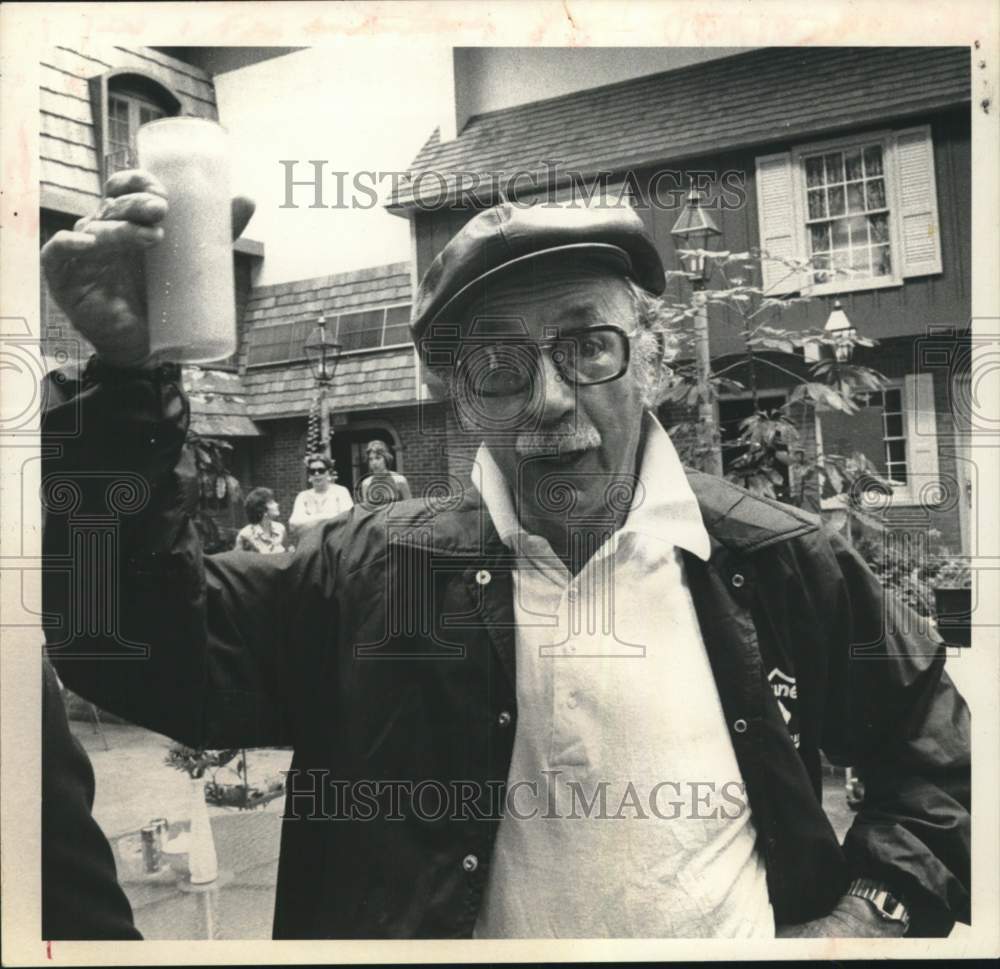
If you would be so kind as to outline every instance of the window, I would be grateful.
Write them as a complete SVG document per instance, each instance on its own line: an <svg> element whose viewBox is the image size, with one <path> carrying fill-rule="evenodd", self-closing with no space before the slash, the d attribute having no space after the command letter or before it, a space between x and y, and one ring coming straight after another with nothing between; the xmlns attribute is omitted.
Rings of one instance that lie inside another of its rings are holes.
<svg viewBox="0 0 1000 969"><path fill-rule="evenodd" d="M881 452L867 455L879 468L880 472L891 481L897 484L906 485L908 480L906 439L904 423L905 418L902 402L902 391L898 387L880 392L871 392L860 396L857 400L861 407L874 416L882 444Z"/></svg>
<svg viewBox="0 0 1000 969"><path fill-rule="evenodd" d="M893 504L902 505L919 503L934 504L942 500L937 455L936 424L933 395L933 375L912 373L899 382L894 382L883 391L865 394L858 399L862 409L855 415L846 415L839 412L825 411L817 415L821 429L822 449L824 454L848 456L853 453L862 453L877 469L879 474L893 482Z"/></svg>
<svg viewBox="0 0 1000 969"><path fill-rule="evenodd" d="M410 342L409 326L410 303L344 314L327 319L327 330L330 337L341 344L343 353L405 345ZM247 366L252 367L295 362L307 360L303 346L316 325L316 320L310 320L259 327L251 331Z"/></svg>
<svg viewBox="0 0 1000 969"><path fill-rule="evenodd" d="M136 166L137 160L135 155L136 133L141 125L165 116L166 112L155 104L136 95L121 93L109 93L108 102L108 133L105 175Z"/></svg>
<svg viewBox="0 0 1000 969"><path fill-rule="evenodd" d="M411 308L408 304L386 308L386 314L385 327L383 335L382 346L388 346L404 344L411 342L409 326L411 312Z"/></svg>
<svg viewBox="0 0 1000 969"><path fill-rule="evenodd" d="M173 91L152 74L130 68L113 70L90 78L88 84L99 159L101 163L102 180L117 171L136 165L135 148L136 133L141 125L159 118L180 115L182 108L181 101Z"/></svg>
<svg viewBox="0 0 1000 969"><path fill-rule="evenodd" d="M932 143L929 125L899 131L870 134L812 145L756 159L760 245L772 257L763 264L764 287L773 295L805 290L813 294L854 291L898 285L906 278L942 272ZM808 269L797 273L779 260L810 260Z"/></svg>
<svg viewBox="0 0 1000 969"><path fill-rule="evenodd" d="M812 260L814 283L828 283L837 280L833 270L848 270L862 278L892 276L892 258L889 227L889 211L884 173L882 144L877 143L848 150L804 156L806 185L808 254Z"/></svg>
<svg viewBox="0 0 1000 969"><path fill-rule="evenodd" d="M336 331L336 339L342 346L342 352L349 352L357 350L376 348L381 345L382 330L384 325L384 309L379 309L342 315L338 320Z"/></svg>

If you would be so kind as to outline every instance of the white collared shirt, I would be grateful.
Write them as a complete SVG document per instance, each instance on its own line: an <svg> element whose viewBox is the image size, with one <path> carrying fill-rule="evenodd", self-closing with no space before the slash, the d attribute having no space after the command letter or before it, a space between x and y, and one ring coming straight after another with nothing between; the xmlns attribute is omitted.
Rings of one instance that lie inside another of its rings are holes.
<svg viewBox="0 0 1000 969"><path fill-rule="evenodd" d="M774 937L774 920L742 780L685 578L680 548L707 560L710 544L696 501L668 435L650 415L635 501L622 528L601 547L574 578L543 537L526 533L519 525L505 481L485 446L477 454L478 487L500 537L519 557L514 577L518 725L507 787L506 812L497 836L485 898L476 927L476 937Z"/></svg>

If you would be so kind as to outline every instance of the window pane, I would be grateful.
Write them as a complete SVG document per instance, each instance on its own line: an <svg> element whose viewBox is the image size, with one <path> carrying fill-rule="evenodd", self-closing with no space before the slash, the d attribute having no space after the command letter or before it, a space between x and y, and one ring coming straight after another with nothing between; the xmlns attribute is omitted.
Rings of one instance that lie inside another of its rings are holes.
<svg viewBox="0 0 1000 969"><path fill-rule="evenodd" d="M809 226L810 234L811 251L815 253L830 250L830 223L821 223Z"/></svg>
<svg viewBox="0 0 1000 969"><path fill-rule="evenodd" d="M822 189L808 192L808 199L809 219L815 219L826 217L825 202L825 192Z"/></svg>
<svg viewBox="0 0 1000 969"><path fill-rule="evenodd" d="M885 420L887 437L903 437L903 427L902 416L898 414L887 414Z"/></svg>
<svg viewBox="0 0 1000 969"><path fill-rule="evenodd" d="M862 165L862 158L860 150L856 150L845 154L845 167L847 180L860 180L863 174Z"/></svg>
<svg viewBox="0 0 1000 969"><path fill-rule="evenodd" d="M901 484L906 484L908 477L908 473L905 464L893 464L887 469L887 474L890 479Z"/></svg>
<svg viewBox="0 0 1000 969"><path fill-rule="evenodd" d="M810 188L823 185L824 179L823 158L820 156L806 159L806 177L807 187Z"/></svg>
<svg viewBox="0 0 1000 969"><path fill-rule="evenodd" d="M165 116L164 112L158 108L150 106L140 105L139 110L139 123L142 125L161 118Z"/></svg>
<svg viewBox="0 0 1000 969"><path fill-rule="evenodd" d="M856 217L845 220L845 224L849 228L852 246L868 246L868 226L867 219L863 217Z"/></svg>
<svg viewBox="0 0 1000 969"><path fill-rule="evenodd" d="M340 317L337 342L342 344L343 352L379 347L381 341L384 310L380 309L344 315Z"/></svg>
<svg viewBox="0 0 1000 969"><path fill-rule="evenodd" d="M849 251L846 249L839 249L834 251L833 256L834 257L833 262L834 268L838 270L846 270L849 265Z"/></svg>
<svg viewBox="0 0 1000 969"><path fill-rule="evenodd" d="M879 276L888 276L892 275L891 259L889 246L880 246L873 249L872 253L873 271L874 275Z"/></svg>
<svg viewBox="0 0 1000 969"><path fill-rule="evenodd" d="M853 249L851 257L851 268L854 273L870 273L870 258L868 249L863 248L861 249Z"/></svg>
<svg viewBox="0 0 1000 969"><path fill-rule="evenodd" d="M901 391L898 389L889 389L884 392L886 411L890 413L902 413L901 398Z"/></svg>
<svg viewBox="0 0 1000 969"><path fill-rule="evenodd" d="M113 120L119 120L124 119L127 124L128 108L128 103L122 98L114 96L109 96L109 118Z"/></svg>
<svg viewBox="0 0 1000 969"><path fill-rule="evenodd" d="M861 213L865 211L865 201L864 184L860 182L855 183L849 183L847 186L847 197L848 211L851 213Z"/></svg>
<svg viewBox="0 0 1000 969"><path fill-rule="evenodd" d="M868 222L871 233L871 241L875 243L889 242L889 237L888 220L886 214L873 215L868 217Z"/></svg>
<svg viewBox="0 0 1000 969"><path fill-rule="evenodd" d="M830 266L830 256L827 254L816 255L812 262L814 282L818 284L828 282L832 280L832 274L828 271Z"/></svg>
<svg viewBox="0 0 1000 969"><path fill-rule="evenodd" d="M869 210L884 208L886 205L884 182L882 179L877 179L867 183L867 204Z"/></svg>
<svg viewBox="0 0 1000 969"><path fill-rule="evenodd" d="M843 166L843 157L840 152L825 155L827 184L844 181Z"/></svg>
<svg viewBox="0 0 1000 969"><path fill-rule="evenodd" d="M842 248L847 246L849 242L848 220L840 219L832 224L832 239L833 247L838 248Z"/></svg>
<svg viewBox="0 0 1000 969"><path fill-rule="evenodd" d="M403 306L391 307L386 310L386 321L383 342L383 346L388 346L409 343L411 339L409 323L411 308L408 304Z"/></svg>
<svg viewBox="0 0 1000 969"><path fill-rule="evenodd" d="M865 174L870 177L874 175L883 175L882 152L881 146L876 145L868 147L864 151L864 160Z"/></svg>
<svg viewBox="0 0 1000 969"><path fill-rule="evenodd" d="M887 455L889 460L893 462L905 462L905 441L901 440L891 440L887 442Z"/></svg>
<svg viewBox="0 0 1000 969"><path fill-rule="evenodd" d="M317 325L317 321L309 320L292 324L291 333L289 341L289 360L299 360L308 359L304 348L307 340ZM336 326L335 319L332 326Z"/></svg>
<svg viewBox="0 0 1000 969"><path fill-rule="evenodd" d="M248 366L287 361L289 353L289 341L292 331L292 326L287 324L265 327L251 331L251 341L248 358Z"/></svg>
<svg viewBox="0 0 1000 969"><path fill-rule="evenodd" d="M828 196L829 214L832 216L844 215L845 210L844 189L842 185L828 190Z"/></svg>

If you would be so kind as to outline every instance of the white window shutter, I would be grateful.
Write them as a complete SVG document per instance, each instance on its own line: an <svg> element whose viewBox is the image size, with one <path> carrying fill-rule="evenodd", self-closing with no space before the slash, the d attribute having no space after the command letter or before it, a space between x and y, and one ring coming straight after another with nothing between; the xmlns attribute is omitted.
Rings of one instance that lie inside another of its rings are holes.
<svg viewBox="0 0 1000 969"><path fill-rule="evenodd" d="M904 401L906 412L907 463L909 489L914 499L918 500L923 494L927 499L939 494L938 452L934 398L933 375L928 373L906 374L904 382Z"/></svg>
<svg viewBox="0 0 1000 969"><path fill-rule="evenodd" d="M756 158L756 179L760 248L774 258L762 260L762 287L768 295L784 294L798 291L802 285L802 274L793 272L778 259L792 259L804 257L798 250L799 228L796 217L796 185L790 152Z"/></svg>
<svg viewBox="0 0 1000 969"><path fill-rule="evenodd" d="M901 251L901 273L904 278L939 273L942 267L933 149L930 127L926 125L897 132L895 139L895 153L899 217L898 222Z"/></svg>

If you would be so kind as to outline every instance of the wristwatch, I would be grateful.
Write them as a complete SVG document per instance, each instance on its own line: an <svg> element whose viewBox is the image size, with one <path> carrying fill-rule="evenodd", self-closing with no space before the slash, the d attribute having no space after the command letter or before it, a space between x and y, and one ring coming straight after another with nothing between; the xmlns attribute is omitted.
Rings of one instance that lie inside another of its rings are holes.
<svg viewBox="0 0 1000 969"><path fill-rule="evenodd" d="M871 879L857 878L849 886L847 894L865 899L873 905L878 914L883 920L901 924L905 933L909 926L910 916L905 904L882 884Z"/></svg>

